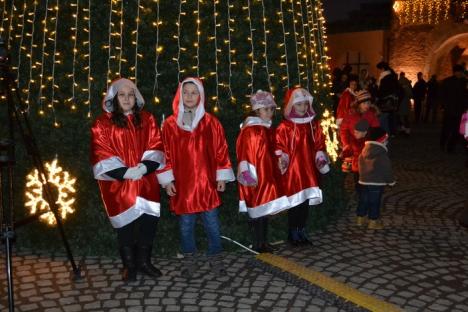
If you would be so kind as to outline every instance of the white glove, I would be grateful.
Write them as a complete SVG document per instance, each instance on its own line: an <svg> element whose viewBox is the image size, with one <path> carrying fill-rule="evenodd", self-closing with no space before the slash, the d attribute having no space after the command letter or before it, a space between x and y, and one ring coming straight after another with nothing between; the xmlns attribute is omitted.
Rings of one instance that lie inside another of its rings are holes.
<svg viewBox="0 0 468 312"><path fill-rule="evenodd" d="M143 175L141 171L142 170L138 168L140 167L134 166L136 167L131 167L127 169L126 173L124 175L124 179L133 180L133 181L141 179L141 178ZM146 171L146 166L145 169Z"/></svg>
<svg viewBox="0 0 468 312"><path fill-rule="evenodd" d="M147 168L145 164L141 163L140 162L137 166L138 169L142 176L144 176L147 172Z"/></svg>

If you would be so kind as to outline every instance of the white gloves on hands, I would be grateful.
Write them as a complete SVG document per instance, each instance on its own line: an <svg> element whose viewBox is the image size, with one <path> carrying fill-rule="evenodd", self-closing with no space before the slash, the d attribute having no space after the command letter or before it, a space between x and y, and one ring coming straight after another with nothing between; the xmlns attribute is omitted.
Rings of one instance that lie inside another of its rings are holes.
<svg viewBox="0 0 468 312"><path fill-rule="evenodd" d="M138 180L142 178L145 173L146 175L147 170L146 166L143 164L141 163L137 165L138 166L128 168L126 172L123 177L126 179L135 181Z"/></svg>

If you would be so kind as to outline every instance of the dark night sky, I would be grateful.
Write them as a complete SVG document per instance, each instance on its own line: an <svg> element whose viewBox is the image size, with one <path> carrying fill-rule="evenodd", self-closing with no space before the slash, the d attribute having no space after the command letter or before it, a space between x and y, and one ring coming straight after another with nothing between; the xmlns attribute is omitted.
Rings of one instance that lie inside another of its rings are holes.
<svg viewBox="0 0 468 312"><path fill-rule="evenodd" d="M391 0L323 0L324 9L325 15L327 19L327 22L332 22L337 20L346 19L348 13L353 10L359 9L359 4L364 3L391 2Z"/></svg>

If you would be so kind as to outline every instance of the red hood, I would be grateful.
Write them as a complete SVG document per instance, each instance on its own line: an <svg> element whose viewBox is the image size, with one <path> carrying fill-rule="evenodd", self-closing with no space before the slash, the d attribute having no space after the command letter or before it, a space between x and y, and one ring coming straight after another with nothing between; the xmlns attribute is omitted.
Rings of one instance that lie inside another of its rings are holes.
<svg viewBox="0 0 468 312"><path fill-rule="evenodd" d="M312 95L305 89L300 87L296 87L288 90L285 95L284 102L284 107L283 114L286 119L294 121L300 119L308 119L312 120L316 115L312 107L313 99ZM305 99L309 101L309 108L305 116L299 116L293 111L294 100L297 96L301 99Z"/></svg>
<svg viewBox="0 0 468 312"><path fill-rule="evenodd" d="M173 114L176 119L177 123L179 127L186 130L191 131L196 128L199 122L203 117L205 113L205 94L203 84L201 80L197 78L192 77L188 77L179 83L177 90L172 103ZM192 127L184 126L182 122L182 117L184 116L180 112L184 110L183 102L181 94L183 85L188 82L194 83L197 87L200 94L200 98L196 110L196 116L193 122Z"/></svg>

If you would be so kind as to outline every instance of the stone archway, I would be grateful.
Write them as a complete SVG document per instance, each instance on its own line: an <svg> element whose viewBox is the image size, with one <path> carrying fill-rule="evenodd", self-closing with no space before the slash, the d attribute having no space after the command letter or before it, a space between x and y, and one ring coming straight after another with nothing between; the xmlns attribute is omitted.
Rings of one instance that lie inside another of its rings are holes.
<svg viewBox="0 0 468 312"><path fill-rule="evenodd" d="M463 33L459 33L447 38L441 43L440 43L443 39L434 43L433 48L433 52L428 56L424 70L429 76L434 74L438 76L438 78L444 78L450 75L452 66L456 63L460 63L468 59L468 31Z"/></svg>
<svg viewBox="0 0 468 312"><path fill-rule="evenodd" d="M465 49L462 54L463 59L468 50L468 24L449 21L435 26L423 25L413 26L393 27L389 47L389 57L390 65L398 72L404 71L409 79L415 82L417 72L422 72L427 80L432 74L438 74L438 79L450 74L451 64L452 60L449 60L449 56L452 50L457 47Z"/></svg>

